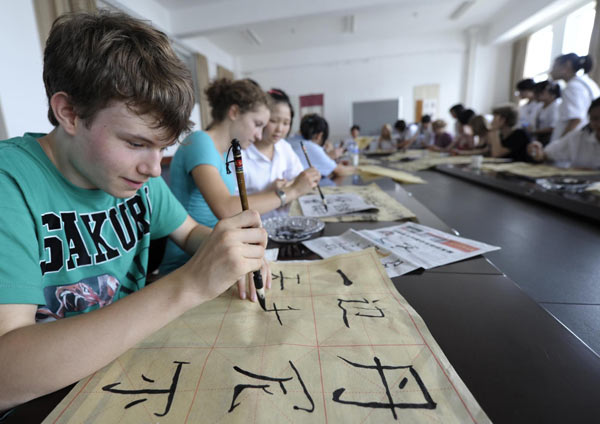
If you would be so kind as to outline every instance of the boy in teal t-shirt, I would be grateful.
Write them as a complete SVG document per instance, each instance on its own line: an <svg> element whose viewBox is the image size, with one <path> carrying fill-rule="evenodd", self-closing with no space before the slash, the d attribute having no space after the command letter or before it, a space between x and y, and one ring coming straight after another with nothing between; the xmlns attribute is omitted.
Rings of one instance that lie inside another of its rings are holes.
<svg viewBox="0 0 600 424"><path fill-rule="evenodd" d="M0 142L0 244L4 248L0 265L0 412L70 384L100 369L139 342L192 307L215 297L256 269L262 268L268 287L271 278L263 260L266 236L257 213L249 211L219 222L212 231L193 220L160 179L162 151L188 129L193 96L190 74L172 50L165 35L142 22L125 15L104 12L97 14L72 14L59 17L51 29L44 53L44 81L49 102L48 116L55 129L48 134L29 134ZM166 236L193 257L185 265L150 285L145 285L150 239ZM245 297L245 286L238 282L241 297ZM252 286L249 298L255 298Z"/></svg>

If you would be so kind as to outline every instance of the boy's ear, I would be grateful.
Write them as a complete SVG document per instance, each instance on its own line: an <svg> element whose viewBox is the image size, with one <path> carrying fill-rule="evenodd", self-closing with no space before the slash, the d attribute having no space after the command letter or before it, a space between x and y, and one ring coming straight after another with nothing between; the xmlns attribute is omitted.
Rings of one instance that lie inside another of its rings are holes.
<svg viewBox="0 0 600 424"><path fill-rule="evenodd" d="M234 121L238 118L240 114L240 110L238 105L236 104L232 104L234 105L231 105L228 111L227 116L233 121Z"/></svg>
<svg viewBox="0 0 600 424"><path fill-rule="evenodd" d="M77 116L66 92L57 92L50 98L50 105L53 111L55 117L59 123L59 124L68 134L72 136L75 134L76 126Z"/></svg>

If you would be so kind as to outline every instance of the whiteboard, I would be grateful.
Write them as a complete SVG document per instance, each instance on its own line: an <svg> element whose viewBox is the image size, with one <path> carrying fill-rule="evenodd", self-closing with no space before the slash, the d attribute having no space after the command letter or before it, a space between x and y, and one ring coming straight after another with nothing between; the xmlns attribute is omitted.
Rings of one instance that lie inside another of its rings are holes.
<svg viewBox="0 0 600 424"><path fill-rule="evenodd" d="M353 102L352 107L352 124L361 126L361 135L379 135L383 124L389 124L393 126L395 122L399 119L401 112L401 98L378 100Z"/></svg>

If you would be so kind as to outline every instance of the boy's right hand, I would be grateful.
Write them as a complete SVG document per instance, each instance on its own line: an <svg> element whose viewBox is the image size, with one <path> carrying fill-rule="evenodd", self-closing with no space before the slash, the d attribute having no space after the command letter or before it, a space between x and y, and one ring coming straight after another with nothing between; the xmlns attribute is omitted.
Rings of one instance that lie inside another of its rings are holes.
<svg viewBox="0 0 600 424"><path fill-rule="evenodd" d="M263 264L264 253L267 243L267 232L261 225L260 215L255 211L248 210L232 217L220 220L206 240L189 261L175 272L181 273L186 285L186 289L199 296L198 303L213 299L225 291L242 277L251 272L260 269Z"/></svg>

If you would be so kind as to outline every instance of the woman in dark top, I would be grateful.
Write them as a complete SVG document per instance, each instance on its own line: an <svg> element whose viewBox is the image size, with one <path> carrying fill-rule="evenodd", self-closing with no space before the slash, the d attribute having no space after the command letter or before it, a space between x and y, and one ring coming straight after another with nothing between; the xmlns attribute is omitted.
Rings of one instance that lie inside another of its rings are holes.
<svg viewBox="0 0 600 424"><path fill-rule="evenodd" d="M490 153L492 157L500 157L513 159L514 161L533 162L532 158L527 154L527 146L530 141L530 135L524 130L519 128L515 128L518 122L518 110L512 105L507 105L493 109L493 119L488 137L488 141L490 145Z"/></svg>

